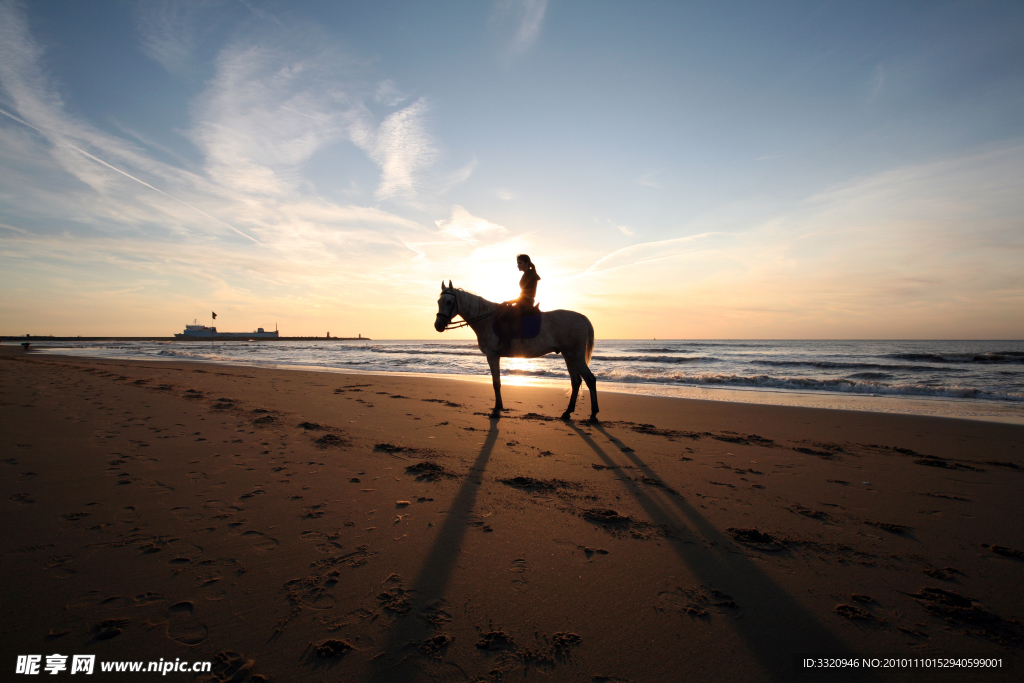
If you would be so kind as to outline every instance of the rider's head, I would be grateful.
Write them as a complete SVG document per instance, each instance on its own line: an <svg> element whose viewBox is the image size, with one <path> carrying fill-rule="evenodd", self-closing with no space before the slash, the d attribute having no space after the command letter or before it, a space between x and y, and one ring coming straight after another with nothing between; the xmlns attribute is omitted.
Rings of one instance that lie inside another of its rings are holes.
<svg viewBox="0 0 1024 683"><path fill-rule="evenodd" d="M523 270L529 269L530 270L535 270L535 267L530 258L527 254L518 254L517 257L517 263L520 269Z"/></svg>

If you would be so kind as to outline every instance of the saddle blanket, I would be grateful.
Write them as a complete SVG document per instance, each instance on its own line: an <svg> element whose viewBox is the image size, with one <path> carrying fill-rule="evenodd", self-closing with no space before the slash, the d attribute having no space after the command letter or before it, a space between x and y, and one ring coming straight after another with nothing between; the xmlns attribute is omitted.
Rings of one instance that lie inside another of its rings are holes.
<svg viewBox="0 0 1024 683"><path fill-rule="evenodd" d="M522 318L520 331L513 331L511 339L531 339L538 336L541 329L543 313L536 313L538 314L529 315ZM498 334L496 322L492 327L493 331Z"/></svg>

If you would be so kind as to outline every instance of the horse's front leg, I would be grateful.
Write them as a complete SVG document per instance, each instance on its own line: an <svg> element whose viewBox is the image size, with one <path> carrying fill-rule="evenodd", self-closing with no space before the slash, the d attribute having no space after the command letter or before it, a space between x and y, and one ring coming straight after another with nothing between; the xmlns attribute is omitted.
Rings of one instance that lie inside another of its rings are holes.
<svg viewBox="0 0 1024 683"><path fill-rule="evenodd" d="M503 407L501 395L500 374L500 356L494 354L487 356L488 363L492 374L492 383L495 395L495 404L490 417L500 417Z"/></svg>

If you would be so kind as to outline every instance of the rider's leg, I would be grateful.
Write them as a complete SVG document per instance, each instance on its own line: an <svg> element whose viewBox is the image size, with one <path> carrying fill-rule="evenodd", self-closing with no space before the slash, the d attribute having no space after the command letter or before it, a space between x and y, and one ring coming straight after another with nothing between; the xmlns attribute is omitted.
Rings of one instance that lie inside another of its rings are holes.
<svg viewBox="0 0 1024 683"><path fill-rule="evenodd" d="M511 307L507 307L499 316L496 322L496 327L499 340L497 351L498 356L507 356L511 349L512 323L511 319L514 309Z"/></svg>

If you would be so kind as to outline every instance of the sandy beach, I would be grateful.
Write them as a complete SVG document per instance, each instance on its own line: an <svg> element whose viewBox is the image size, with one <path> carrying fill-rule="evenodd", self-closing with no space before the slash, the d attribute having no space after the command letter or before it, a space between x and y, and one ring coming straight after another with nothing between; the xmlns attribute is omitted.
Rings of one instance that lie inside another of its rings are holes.
<svg viewBox="0 0 1024 683"><path fill-rule="evenodd" d="M96 655L95 680L152 680L157 674L102 673L101 661L213 662L211 673L168 672L166 680L243 681L579 681L598 682L852 680L1019 680L1024 662L1024 514L1024 427L1010 424L850 411L601 394L601 425L586 425L586 399L573 422L558 421L569 389L505 386L506 416L489 419L494 394L486 383L413 377L327 373L171 362L137 362L49 356L5 346L0 354L2 416L4 680L32 680L11 674L20 655ZM857 660L857 668L805 669L798 661ZM1000 668L947 667L962 658L997 660ZM890 658L904 658L903 668L883 668Z"/></svg>

